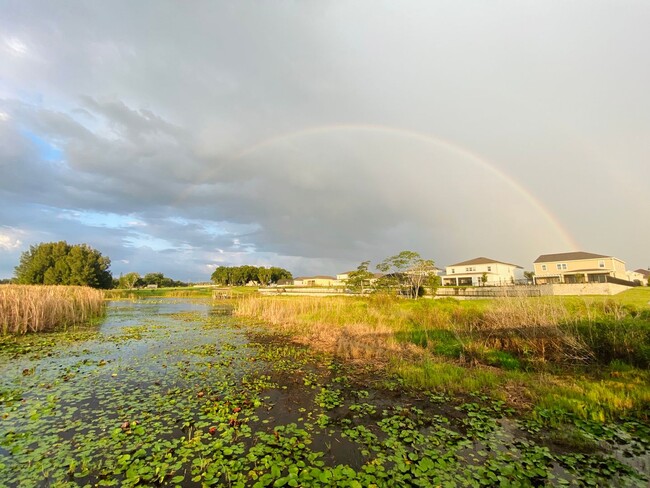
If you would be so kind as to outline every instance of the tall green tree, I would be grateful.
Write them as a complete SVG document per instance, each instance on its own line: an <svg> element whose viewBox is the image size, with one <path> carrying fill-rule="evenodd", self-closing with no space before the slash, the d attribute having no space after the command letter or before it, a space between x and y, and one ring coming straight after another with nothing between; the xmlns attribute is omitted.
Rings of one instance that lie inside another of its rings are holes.
<svg viewBox="0 0 650 488"><path fill-rule="evenodd" d="M259 267L257 271L257 277L258 281L262 286L266 286L271 282L272 274L272 270L268 268L263 267Z"/></svg>
<svg viewBox="0 0 650 488"><path fill-rule="evenodd" d="M34 246L30 246L30 250L22 253L19 264L15 269L15 282L21 284L72 285L88 286L99 288L110 288L112 284L112 276L109 270L110 266L110 259L86 244L71 245L64 241L48 243L42 243Z"/></svg>

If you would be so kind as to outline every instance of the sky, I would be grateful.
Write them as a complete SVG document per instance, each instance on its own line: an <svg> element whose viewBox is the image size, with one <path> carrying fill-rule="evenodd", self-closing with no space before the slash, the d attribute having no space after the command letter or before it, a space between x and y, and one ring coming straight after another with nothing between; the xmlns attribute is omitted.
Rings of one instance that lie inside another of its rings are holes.
<svg viewBox="0 0 650 488"><path fill-rule="evenodd" d="M22 252L41 242L87 243L111 259L112 274L160 272L177 280L206 282L216 266L281 266L296 275L338 274L371 259L372 265L403 250L415 250L441 267L481 256L530 268L538 255L579 250L619 257L632 269L650 267L650 61L650 2L644 0L346 1L112 1L108 2L0 0L0 278L11 278Z"/></svg>

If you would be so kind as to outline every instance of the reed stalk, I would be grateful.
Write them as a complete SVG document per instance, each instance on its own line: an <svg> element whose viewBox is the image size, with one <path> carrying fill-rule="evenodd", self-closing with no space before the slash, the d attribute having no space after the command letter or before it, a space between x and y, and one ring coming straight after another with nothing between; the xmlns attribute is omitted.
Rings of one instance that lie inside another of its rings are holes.
<svg viewBox="0 0 650 488"><path fill-rule="evenodd" d="M14 285L0 285L0 333L5 334L21 334L51 330L61 326L73 326L85 323L91 319L102 315L105 309L103 292L94 288L74 286Z"/></svg>

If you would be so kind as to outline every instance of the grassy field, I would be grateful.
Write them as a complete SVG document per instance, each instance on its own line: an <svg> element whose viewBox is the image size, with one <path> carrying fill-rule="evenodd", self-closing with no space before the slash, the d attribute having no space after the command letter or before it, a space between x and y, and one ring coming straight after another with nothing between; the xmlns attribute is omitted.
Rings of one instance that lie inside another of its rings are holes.
<svg viewBox="0 0 650 488"><path fill-rule="evenodd" d="M103 292L89 287L66 286L14 285L0 285L0 330L1 334L37 332L44 331L63 326L72 326L85 323L95 317L102 315L104 310Z"/></svg>
<svg viewBox="0 0 650 488"><path fill-rule="evenodd" d="M650 290L636 289L615 297L554 297L501 299L476 301L436 300L399 300L384 296L364 298L339 297L323 298L299 297L247 297L236 304L236 314L262 320L297 340L349 360L372 364L388 373L397 375L405 385L452 394L486 393L541 417L557 418L567 415L597 421L611 420L631 415L646 419L650 402L650 308L647 304Z"/></svg>

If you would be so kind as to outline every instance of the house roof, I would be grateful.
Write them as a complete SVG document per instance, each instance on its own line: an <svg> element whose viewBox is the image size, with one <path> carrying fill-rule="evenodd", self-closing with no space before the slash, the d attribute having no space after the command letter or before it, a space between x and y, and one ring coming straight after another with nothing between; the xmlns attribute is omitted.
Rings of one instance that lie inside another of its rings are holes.
<svg viewBox="0 0 650 488"><path fill-rule="evenodd" d="M336 280L336 278L332 276L318 275L319 276L300 277L294 279L297 280L316 279L321 279Z"/></svg>
<svg viewBox="0 0 650 488"><path fill-rule="evenodd" d="M470 260L457 263L449 265L448 267L455 266L460 266L480 264L486 264L495 263L504 264L509 266L513 266L518 268L523 269L521 266L514 264L503 262L488 258L484 257L479 257Z"/></svg>
<svg viewBox="0 0 650 488"><path fill-rule="evenodd" d="M646 277L650 277L650 270L642 269L638 269L634 271Z"/></svg>
<svg viewBox="0 0 650 488"><path fill-rule="evenodd" d="M604 255L585 252L581 251L571 252L540 255L533 263L551 262L560 261L570 261L588 259L613 257Z"/></svg>

